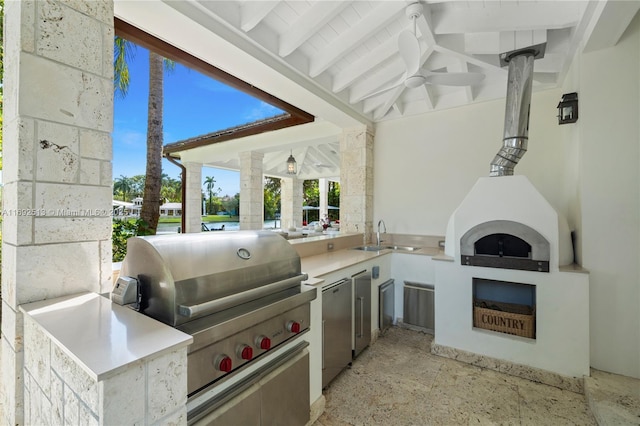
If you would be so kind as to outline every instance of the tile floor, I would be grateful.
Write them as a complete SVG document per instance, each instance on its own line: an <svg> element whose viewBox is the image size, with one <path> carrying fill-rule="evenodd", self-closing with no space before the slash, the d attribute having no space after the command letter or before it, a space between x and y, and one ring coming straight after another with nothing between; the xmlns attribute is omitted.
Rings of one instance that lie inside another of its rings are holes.
<svg viewBox="0 0 640 426"><path fill-rule="evenodd" d="M437 356L430 354L431 335L401 328L393 327L380 337L376 343L362 353L350 368L346 370L332 382L324 392L326 399L326 410L313 426L373 425L595 425L596 421L589 408L585 396Z"/></svg>

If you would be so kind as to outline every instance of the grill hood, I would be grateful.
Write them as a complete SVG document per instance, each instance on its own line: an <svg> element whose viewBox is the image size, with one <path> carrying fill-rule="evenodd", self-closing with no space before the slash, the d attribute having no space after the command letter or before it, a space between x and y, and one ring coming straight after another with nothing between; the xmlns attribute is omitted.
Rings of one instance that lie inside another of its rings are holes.
<svg viewBox="0 0 640 426"><path fill-rule="evenodd" d="M144 303L139 309L145 314L170 325L176 326L215 312L219 312L270 295L291 290L299 292L300 284L304 276L301 272L300 258L294 248L280 235L267 231L239 231L233 232L181 234L133 237L128 240L126 257L123 262L120 275L134 278L139 281Z"/></svg>

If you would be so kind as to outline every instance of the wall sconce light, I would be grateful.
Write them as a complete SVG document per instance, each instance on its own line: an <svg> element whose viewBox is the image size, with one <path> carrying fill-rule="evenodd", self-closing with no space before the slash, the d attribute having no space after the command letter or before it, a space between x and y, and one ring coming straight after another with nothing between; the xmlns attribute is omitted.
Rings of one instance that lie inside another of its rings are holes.
<svg viewBox="0 0 640 426"><path fill-rule="evenodd" d="M287 162L287 174L289 174L293 175L297 174L297 165L296 161L292 154L288 157Z"/></svg>
<svg viewBox="0 0 640 426"><path fill-rule="evenodd" d="M558 123L560 124L575 123L578 119L578 96L576 92L572 92L574 93L563 94L561 102L557 105L558 111Z"/></svg>

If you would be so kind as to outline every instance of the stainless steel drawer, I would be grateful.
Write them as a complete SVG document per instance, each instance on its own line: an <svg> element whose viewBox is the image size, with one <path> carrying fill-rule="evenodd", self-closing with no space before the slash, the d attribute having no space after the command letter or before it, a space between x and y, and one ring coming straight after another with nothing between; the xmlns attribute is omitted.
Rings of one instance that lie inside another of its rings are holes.
<svg viewBox="0 0 640 426"><path fill-rule="evenodd" d="M433 285L408 281L404 281L404 314L403 321L404 323L420 327L430 331L435 331L434 308L434 294L435 290Z"/></svg>

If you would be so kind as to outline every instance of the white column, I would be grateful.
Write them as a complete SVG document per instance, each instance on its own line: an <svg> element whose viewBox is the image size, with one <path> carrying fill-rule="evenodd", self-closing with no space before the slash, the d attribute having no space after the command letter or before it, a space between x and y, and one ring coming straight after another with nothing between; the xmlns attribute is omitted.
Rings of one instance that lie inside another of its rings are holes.
<svg viewBox="0 0 640 426"><path fill-rule="evenodd" d="M282 230L286 231L290 228L294 228L302 225L303 217L302 205L303 201L303 180L294 177L281 179L281 223Z"/></svg>
<svg viewBox="0 0 640 426"><path fill-rule="evenodd" d="M319 178L319 218L321 219L328 216L328 179L324 178Z"/></svg>
<svg viewBox="0 0 640 426"><path fill-rule="evenodd" d="M263 183L263 160L264 154L259 152L242 152L240 156L240 230L259 230L263 229L264 219L264 213L263 200L264 196Z"/></svg>
<svg viewBox="0 0 640 426"><path fill-rule="evenodd" d="M2 424L24 424L25 381L23 373L24 356L23 347L24 325L18 305L84 291L105 292L112 288L111 212L113 103L113 1L107 0L89 2L45 1L5 1L4 102L4 144L2 250L2 377L1 386Z"/></svg>
<svg viewBox="0 0 640 426"><path fill-rule="evenodd" d="M373 210L373 143L374 137L373 132L365 127L344 130L340 138L340 152L341 156L340 173L341 190L340 195L340 204L341 232L357 232L364 233L366 240L370 241L372 232Z"/></svg>
<svg viewBox="0 0 640 426"><path fill-rule="evenodd" d="M188 233L201 232L202 214L202 164L194 162L185 162L184 165L186 169L186 183L185 206L186 211L185 223L186 228L183 232Z"/></svg>

